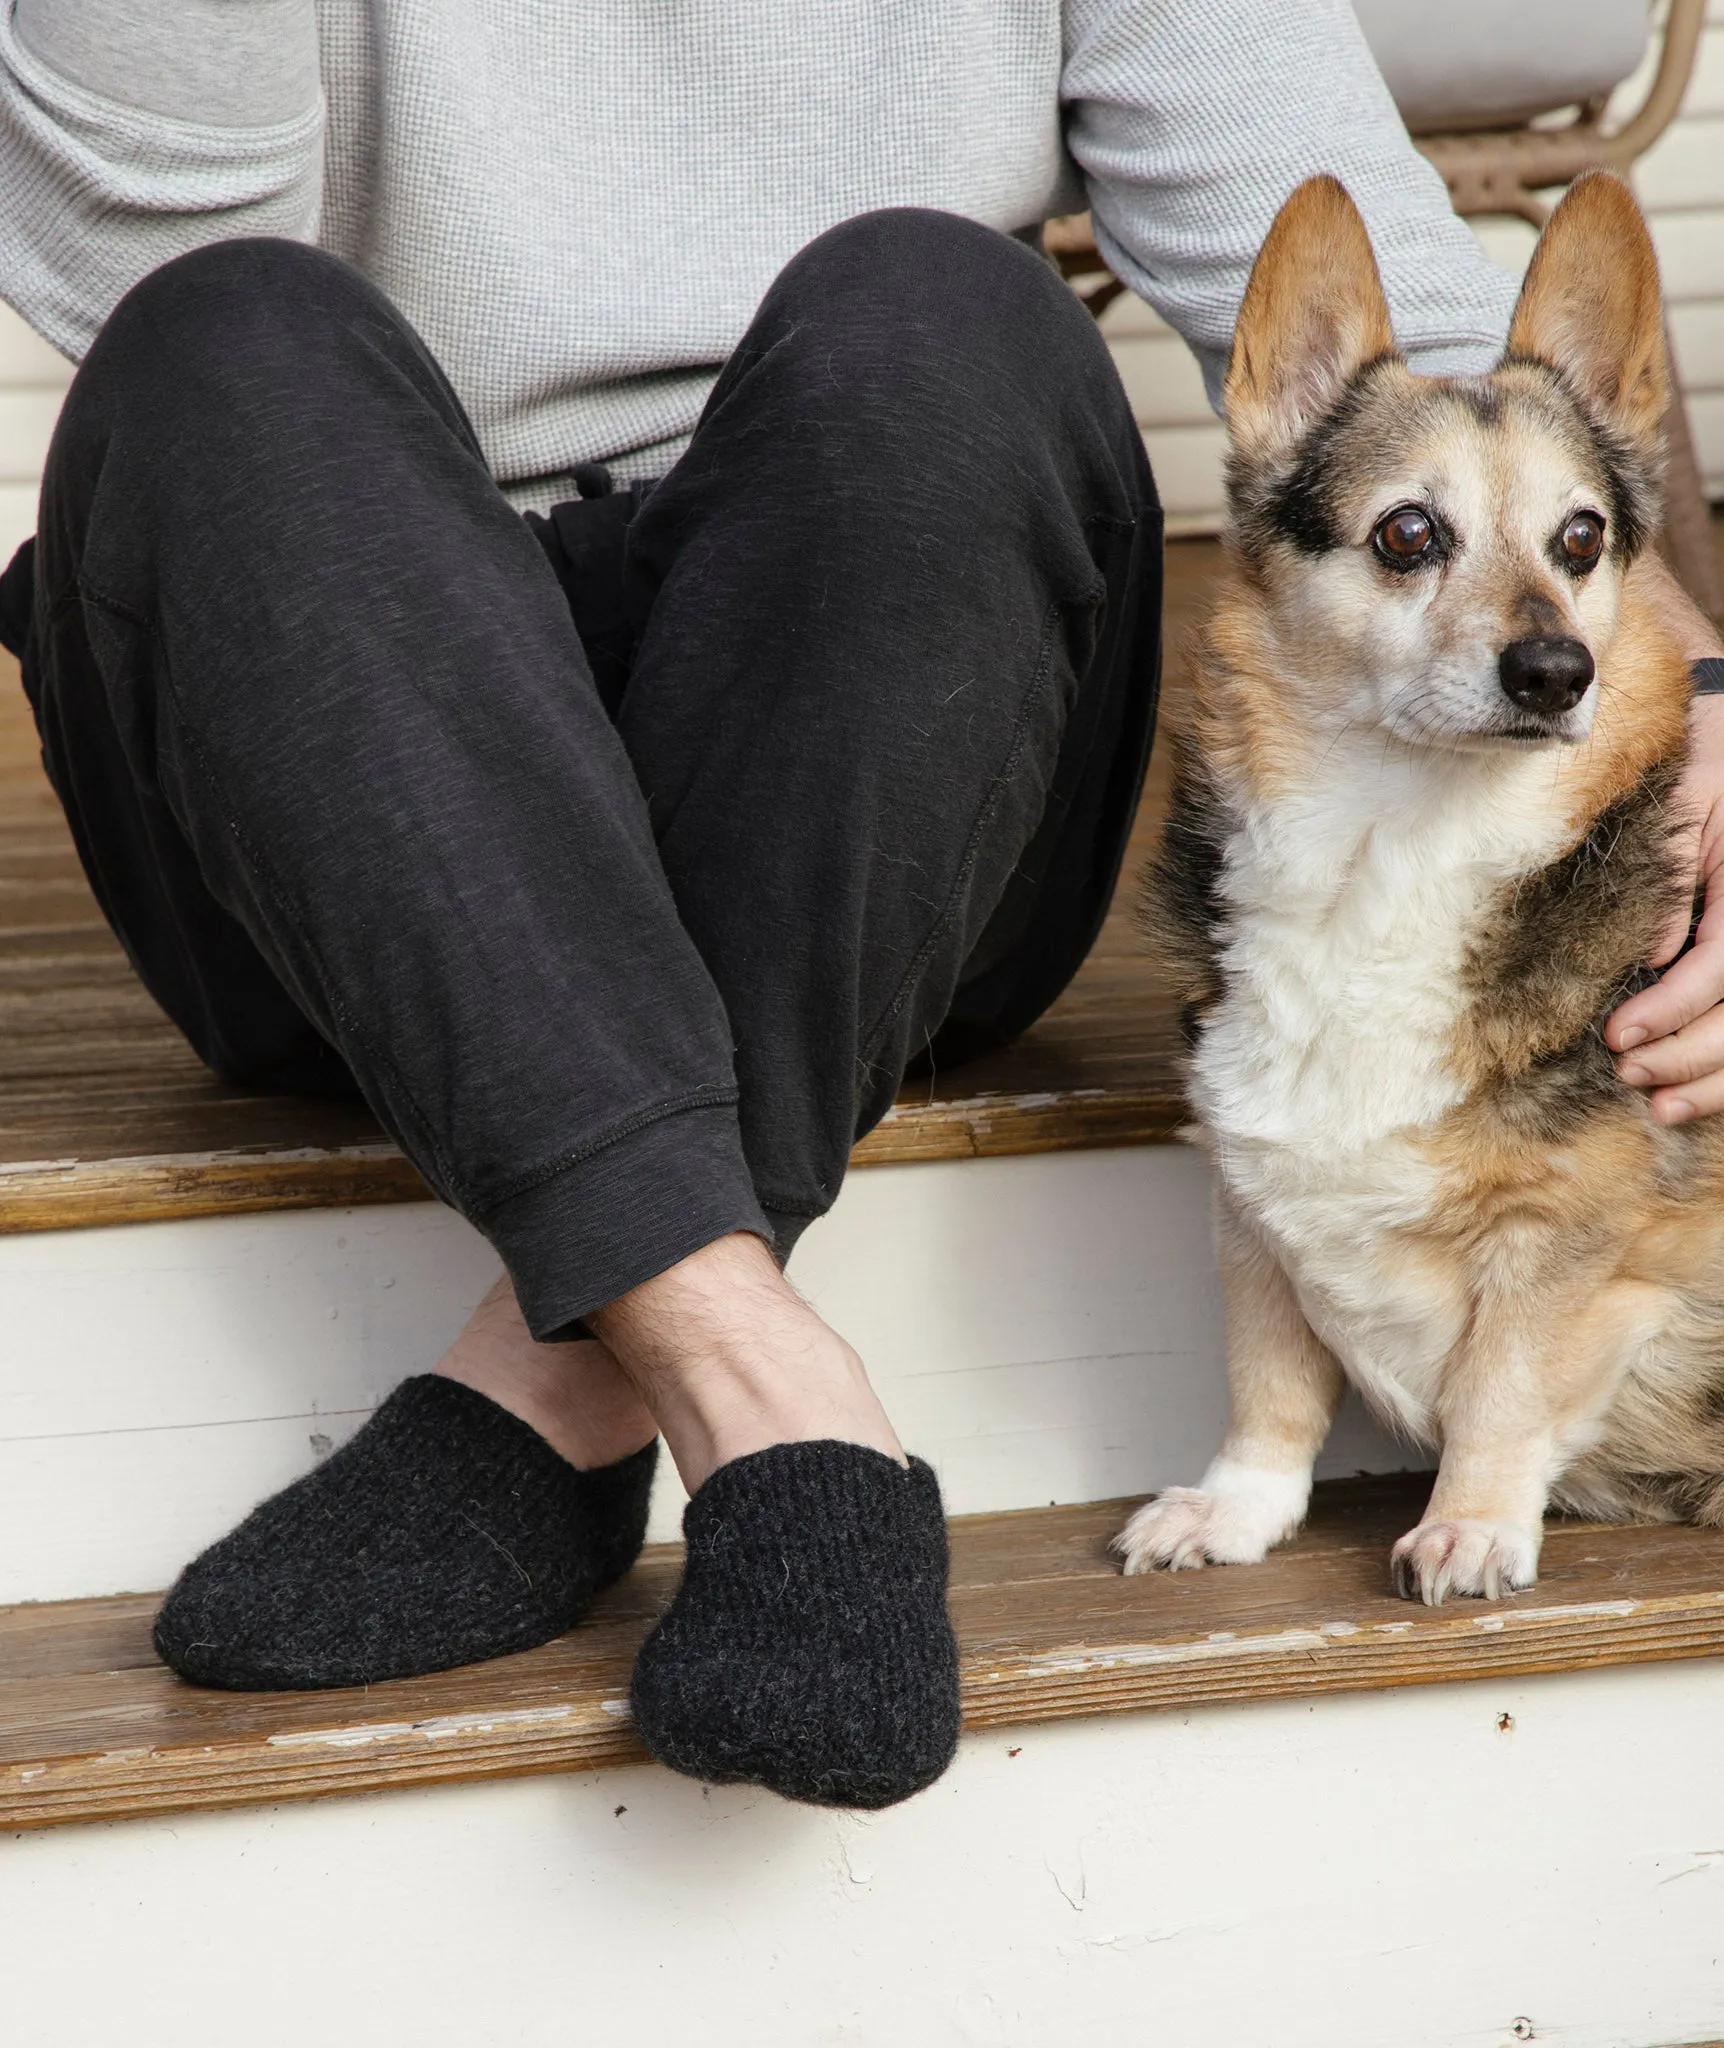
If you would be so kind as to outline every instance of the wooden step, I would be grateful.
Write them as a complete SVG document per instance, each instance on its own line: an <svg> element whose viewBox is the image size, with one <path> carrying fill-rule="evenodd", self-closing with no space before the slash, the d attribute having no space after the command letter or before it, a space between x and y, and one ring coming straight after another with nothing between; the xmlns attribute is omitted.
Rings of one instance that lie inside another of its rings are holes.
<svg viewBox="0 0 1724 2048"><path fill-rule="evenodd" d="M1429 1479L1405 1476L1320 1486L1308 1531L1265 1564L1126 1580L1105 1548L1127 1505L1119 1501L955 1520L952 1607L962 1646L966 1726L984 1727L1712 1656L1724 1649L1724 1534L1685 1527L1618 1528L1556 1521L1548 1534L1540 1585L1514 1598L1421 1609L1387 1591L1388 1548L1417 1517ZM677 1579L679 1550L660 1545L578 1630L544 1649L429 1678L319 1695L229 1695L186 1687L155 1661L148 1642L154 1595L0 1609L0 1828L18 1828L641 1761L625 1704L632 1656Z"/></svg>

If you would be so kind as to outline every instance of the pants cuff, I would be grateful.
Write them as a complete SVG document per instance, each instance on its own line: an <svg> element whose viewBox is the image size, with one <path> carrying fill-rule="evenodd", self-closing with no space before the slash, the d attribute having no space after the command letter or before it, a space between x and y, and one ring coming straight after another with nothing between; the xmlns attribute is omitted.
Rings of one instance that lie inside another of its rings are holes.
<svg viewBox="0 0 1724 2048"><path fill-rule="evenodd" d="M686 1109L639 1128L554 1177L473 1219L493 1243L511 1274L526 1324L541 1343L572 1334L569 1325L723 1236L745 1230L773 1243L774 1233L758 1202L744 1158L734 1106L714 1105Z"/></svg>
<svg viewBox="0 0 1724 2048"><path fill-rule="evenodd" d="M768 1226L768 1242L781 1268L786 1265L801 1235L817 1217L769 1209L763 1210Z"/></svg>

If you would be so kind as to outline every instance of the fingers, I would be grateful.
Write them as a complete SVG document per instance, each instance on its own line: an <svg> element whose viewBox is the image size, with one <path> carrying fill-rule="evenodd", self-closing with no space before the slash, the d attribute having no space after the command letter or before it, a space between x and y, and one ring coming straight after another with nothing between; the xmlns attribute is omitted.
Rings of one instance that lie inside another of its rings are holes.
<svg viewBox="0 0 1724 2048"><path fill-rule="evenodd" d="M1724 1107L1724 1072L1714 1072L1680 1087L1656 1090L1648 1098L1648 1106L1655 1120L1662 1125L1673 1126L1718 1114Z"/></svg>
<svg viewBox="0 0 1724 2048"><path fill-rule="evenodd" d="M1671 965L1656 985L1636 995L1614 1012L1605 1029L1606 1042L1612 1051L1644 1057L1650 1041L1660 1041L1694 1023L1724 998L1724 929L1707 934L1708 924L1724 925L1724 918L1714 920L1710 911L1690 952Z"/></svg>
<svg viewBox="0 0 1724 2048"><path fill-rule="evenodd" d="M1633 1087L1658 1087L1691 1082L1724 1068L1724 1006L1712 1008L1681 1030L1646 1043L1617 1059L1618 1076Z"/></svg>
<svg viewBox="0 0 1724 2048"><path fill-rule="evenodd" d="M1724 1006L1712 1007L1684 1028L1639 1046L1617 1060L1617 1074L1629 1086L1653 1090L1649 1104L1660 1123L1675 1124L1724 1109Z"/></svg>
<svg viewBox="0 0 1724 2048"><path fill-rule="evenodd" d="M1684 821L1672 837L1674 872L1686 883L1705 890L1705 908L1688 953L1680 952L1689 931L1689 904L1671 915L1649 964L1666 969L1656 984L1626 1001L1605 1024L1605 1044L1618 1055L1617 1074L1628 1085L1649 1090L1649 1106L1657 1121L1672 1125L1724 1110L1724 943L1724 700L1701 698L1690 707L1691 749L1677 803Z"/></svg>

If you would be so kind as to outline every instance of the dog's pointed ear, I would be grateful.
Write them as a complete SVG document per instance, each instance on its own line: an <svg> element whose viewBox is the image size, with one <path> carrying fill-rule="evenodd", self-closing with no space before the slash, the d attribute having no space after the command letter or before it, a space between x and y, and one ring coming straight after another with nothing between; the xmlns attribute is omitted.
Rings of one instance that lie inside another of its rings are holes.
<svg viewBox="0 0 1724 2048"><path fill-rule="evenodd" d="M1355 203L1335 178L1321 175L1299 185L1280 210L1253 268L1237 324L1223 392L1223 410L1235 446L1250 457L1267 457L1286 447L1330 408L1363 364L1395 349L1389 312L1366 227Z"/></svg>
<svg viewBox="0 0 1724 2048"><path fill-rule="evenodd" d="M1586 403L1612 427L1643 448L1656 447L1667 406L1669 391L1657 260L1643 216L1627 184L1612 173L1595 172L1578 179L1554 211L1541 236L1521 290L1509 336L1508 355L1534 358L1558 369Z"/></svg>

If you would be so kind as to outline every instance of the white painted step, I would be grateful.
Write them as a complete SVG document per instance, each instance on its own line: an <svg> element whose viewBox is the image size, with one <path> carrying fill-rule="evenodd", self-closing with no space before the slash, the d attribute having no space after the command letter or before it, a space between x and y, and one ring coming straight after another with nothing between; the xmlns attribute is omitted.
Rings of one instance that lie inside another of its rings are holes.
<svg viewBox="0 0 1724 2048"><path fill-rule="evenodd" d="M304 1211L0 1238L0 1603L155 1589L249 1508L351 1433L400 1378L431 1365L498 1270L487 1244L452 1213L430 1203L340 1211ZM1206 1163L1180 1146L1156 1146L862 1170L798 1250L791 1276L862 1352L906 1442L937 1466L953 1513L1113 1497L1195 1477L1219 1441L1225 1408ZM1416 1460L1349 1409L1320 1468L1326 1474L1399 1469ZM674 1537L684 1496L666 1462L651 1533Z"/></svg>
<svg viewBox="0 0 1724 2048"><path fill-rule="evenodd" d="M1724 2038L1724 1774L1716 1770L1724 1665L1706 1662L1130 1716L971 1734L949 1776L909 1805L876 1817L827 1814L639 1767L0 1837L0 2042L27 2048L174 2048L212 2028L257 2048L527 2048L612 2039L742 2048L1048 2048L1139 2040L1165 2048L1664 2048ZM0 1599L147 1588L358 1422L396 1379L429 1363L496 1270L486 1246L450 1214L423 1204L0 1239ZM1168 1146L860 1172L797 1258L794 1277L863 1349L908 1440L936 1460L955 1512L1101 1497L1193 1475L1221 1429L1219 1321L1203 1161ZM1349 1414L1325 1469L1395 1469L1405 1454ZM675 1485L656 1504L660 1534L675 1527Z"/></svg>
<svg viewBox="0 0 1724 2048"><path fill-rule="evenodd" d="M706 2048L1112 2048L1660 2048L1724 2035L1724 1773L1716 1769L1724 1668L1713 1663L1096 1720L967 1737L952 1773L916 1801L875 1818L825 1813L642 1768L0 1837L0 2034L20 2048L174 2048L209 2039L270 2048L578 2048L587 2043Z"/></svg>

